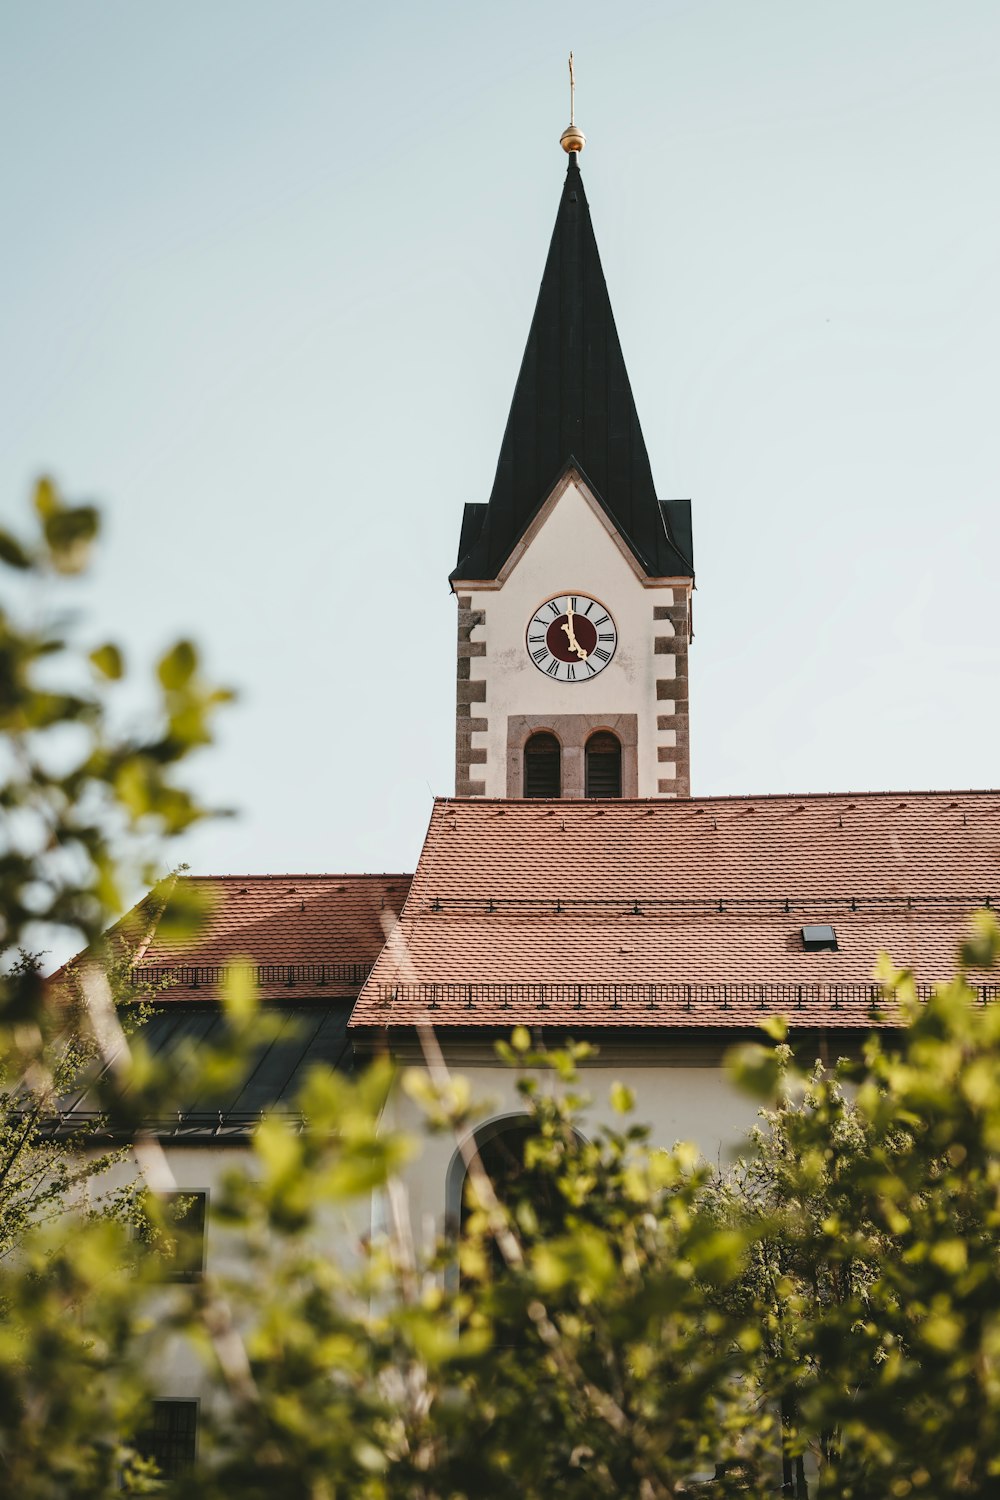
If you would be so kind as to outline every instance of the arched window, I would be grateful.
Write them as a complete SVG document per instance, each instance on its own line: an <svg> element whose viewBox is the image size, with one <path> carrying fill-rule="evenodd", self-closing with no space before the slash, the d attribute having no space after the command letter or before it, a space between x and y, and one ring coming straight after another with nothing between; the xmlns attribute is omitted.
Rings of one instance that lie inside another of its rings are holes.
<svg viewBox="0 0 1000 1500"><path fill-rule="evenodd" d="M606 731L598 731L587 740L585 752L585 796L589 798L620 798L622 794L621 761L621 743L614 734Z"/></svg>
<svg viewBox="0 0 1000 1500"><path fill-rule="evenodd" d="M550 1170L526 1163L526 1143L539 1135L537 1126L524 1115L486 1122L476 1133L476 1144L480 1162L498 1198L516 1219L518 1204L529 1203L537 1226L536 1233L543 1237L564 1233L567 1205ZM468 1192L464 1167L458 1157L449 1176L449 1192L461 1192L460 1203L452 1221L464 1233L473 1204ZM500 1323L495 1331L498 1346L515 1347L525 1342L522 1326ZM488 1265L491 1279L500 1279L506 1272L504 1259L492 1236L487 1238Z"/></svg>
<svg viewBox="0 0 1000 1500"><path fill-rule="evenodd" d="M559 742L554 735L548 732L537 732L530 737L524 747L523 766L523 797L528 798L557 798L561 796L561 751Z"/></svg>

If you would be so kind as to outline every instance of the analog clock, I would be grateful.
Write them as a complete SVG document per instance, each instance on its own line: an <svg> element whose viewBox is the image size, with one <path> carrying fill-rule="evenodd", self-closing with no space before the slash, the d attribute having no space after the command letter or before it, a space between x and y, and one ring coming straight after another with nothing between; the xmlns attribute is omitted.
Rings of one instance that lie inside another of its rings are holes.
<svg viewBox="0 0 1000 1500"><path fill-rule="evenodd" d="M533 664L546 676L561 682L582 682L596 676L612 660L617 644L617 628L607 608L587 595L556 595L537 607L530 618L526 632L526 647Z"/></svg>

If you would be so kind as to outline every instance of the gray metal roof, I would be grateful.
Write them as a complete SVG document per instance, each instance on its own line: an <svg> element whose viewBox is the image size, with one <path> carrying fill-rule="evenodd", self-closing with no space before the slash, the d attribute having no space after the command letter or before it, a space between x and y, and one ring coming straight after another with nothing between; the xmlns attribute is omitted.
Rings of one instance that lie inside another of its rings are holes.
<svg viewBox="0 0 1000 1500"><path fill-rule="evenodd" d="M241 1082L216 1093L195 1093L174 1115L142 1122L162 1137L195 1143L218 1138L238 1139L248 1137L264 1111L276 1110L296 1116L295 1097L309 1067L318 1062L349 1073L353 1068L353 1050L346 1029L354 1001L325 1001L321 1003L292 1003L267 1007L269 1016L277 1012L281 1020L277 1036L257 1049ZM212 1045L223 1040L224 1016L218 1003L189 1004L172 1001L154 1011L138 1032L156 1060L166 1061L187 1046ZM70 1135L81 1125L101 1117L93 1081L65 1099L60 1115L51 1122L52 1131ZM116 1131L109 1129L106 1136L113 1139Z"/></svg>

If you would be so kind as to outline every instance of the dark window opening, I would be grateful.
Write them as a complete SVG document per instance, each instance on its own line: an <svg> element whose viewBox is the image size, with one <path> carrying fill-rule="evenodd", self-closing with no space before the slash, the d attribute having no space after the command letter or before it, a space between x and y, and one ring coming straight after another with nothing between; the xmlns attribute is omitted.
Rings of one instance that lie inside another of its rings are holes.
<svg viewBox="0 0 1000 1500"><path fill-rule="evenodd" d="M539 732L530 737L524 748L523 783L523 794L525 798L557 798L561 796L561 750L559 742L554 735L548 732Z"/></svg>
<svg viewBox="0 0 1000 1500"><path fill-rule="evenodd" d="M537 1126L525 1119L515 1119L477 1143L479 1159L499 1199L517 1220L518 1204L530 1204L540 1239L564 1233L567 1204L550 1174L526 1162L526 1144L538 1135ZM505 1298L502 1291L494 1331L494 1342L497 1347L522 1347L526 1341L524 1324L512 1311L508 1313L504 1306ZM509 1269L494 1239L490 1236L486 1244L491 1281L502 1284L508 1277ZM461 1223L463 1232L472 1209L466 1181L461 1210Z"/></svg>
<svg viewBox="0 0 1000 1500"><path fill-rule="evenodd" d="M203 1192L188 1192L184 1190L157 1195L165 1226L162 1233L156 1233L154 1243L164 1258L164 1273L170 1280L182 1282L194 1281L204 1271L207 1194Z"/></svg>
<svg viewBox="0 0 1000 1500"><path fill-rule="evenodd" d="M611 732L601 731L592 735L586 744L585 761L585 796L589 798L618 798L622 797L621 778L621 743Z"/></svg>
<svg viewBox="0 0 1000 1500"><path fill-rule="evenodd" d="M162 1477L168 1479L181 1477L193 1468L196 1452L198 1400L162 1400L153 1402L150 1426L136 1436L135 1449L144 1457L155 1461Z"/></svg>

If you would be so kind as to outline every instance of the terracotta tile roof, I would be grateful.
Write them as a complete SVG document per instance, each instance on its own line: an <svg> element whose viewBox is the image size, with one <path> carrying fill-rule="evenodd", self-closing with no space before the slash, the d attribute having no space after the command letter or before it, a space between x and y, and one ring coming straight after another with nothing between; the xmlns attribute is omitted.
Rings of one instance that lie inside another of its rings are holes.
<svg viewBox="0 0 1000 1500"><path fill-rule="evenodd" d="M207 898L210 914L199 937L175 942L155 934L135 960L139 977L157 978L168 972L175 982L164 993L164 1000L204 998L216 989L226 965L241 960L254 966L263 996L287 998L293 993L311 998L355 998L384 941L382 917L400 912L412 878L405 874L325 875L295 875L183 877L182 884Z"/></svg>
<svg viewBox="0 0 1000 1500"><path fill-rule="evenodd" d="M406 1025L425 1013L439 1026L508 1026L514 1023L660 1027L756 1024L763 1011L783 1011L804 1025L869 1025L873 966L882 948L927 984L950 976L969 910L1000 899L1000 791L808 795L607 802L438 800L401 921L363 988L352 1019L353 1028ZM804 952L800 929L812 921L835 925L839 951Z"/></svg>

